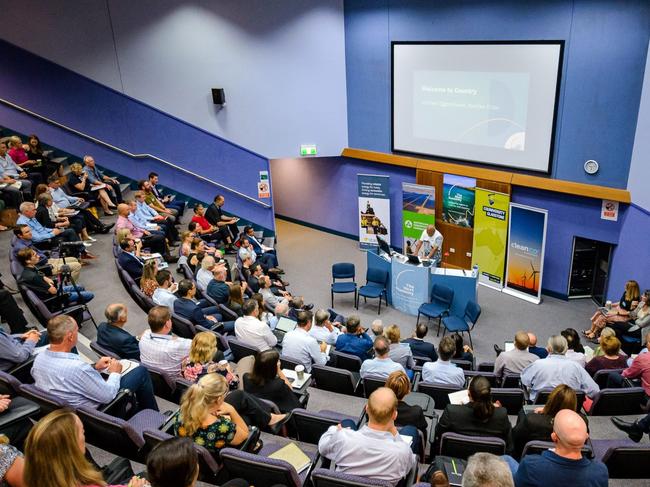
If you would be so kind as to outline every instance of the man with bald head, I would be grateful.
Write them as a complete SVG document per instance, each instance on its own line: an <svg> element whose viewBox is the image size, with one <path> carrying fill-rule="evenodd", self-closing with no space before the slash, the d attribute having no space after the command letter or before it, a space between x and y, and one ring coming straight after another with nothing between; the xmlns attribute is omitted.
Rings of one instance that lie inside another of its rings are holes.
<svg viewBox="0 0 650 487"><path fill-rule="evenodd" d="M443 241L443 237L441 233L437 231L434 225L428 225L418 240L414 250L414 254L422 258L431 259L434 261L433 265L438 265L441 261Z"/></svg>
<svg viewBox="0 0 650 487"><path fill-rule="evenodd" d="M394 422L397 416L397 399L393 391L385 387L377 388L370 396L366 406L368 422L357 431L354 421L346 420L336 426L332 426L321 436L318 447L320 454L334 462L337 471L376 480L388 481L395 486L416 464L415 457L408 444L402 439L395 426ZM400 433L411 436L417 441L418 435L415 426L401 428Z"/></svg>
<svg viewBox="0 0 650 487"><path fill-rule="evenodd" d="M590 460L582 455L581 450L589 436L585 421L574 411L566 409L558 412L554 419L553 432L550 437L555 445L554 449L545 451L540 455L528 455L523 458L514 477L516 487L522 487L570 485L574 487L608 487L608 471L606 466L598 460Z"/></svg>
<svg viewBox="0 0 650 487"><path fill-rule="evenodd" d="M524 331L518 331L515 335L513 349L499 354L495 362L494 371L499 378L506 374L520 374L525 368L540 357L529 352L528 349L530 343L528 334Z"/></svg>
<svg viewBox="0 0 650 487"><path fill-rule="evenodd" d="M528 351L542 359L546 358L548 356L548 352L545 348L537 346L537 338L535 334L528 332L529 344Z"/></svg>

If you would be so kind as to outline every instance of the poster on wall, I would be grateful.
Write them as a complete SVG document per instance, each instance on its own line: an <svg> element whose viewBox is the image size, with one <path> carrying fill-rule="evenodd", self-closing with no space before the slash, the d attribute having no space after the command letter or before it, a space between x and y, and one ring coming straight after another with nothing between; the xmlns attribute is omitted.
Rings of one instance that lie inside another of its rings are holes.
<svg viewBox="0 0 650 487"><path fill-rule="evenodd" d="M506 279L506 287L502 290L504 292L537 304L541 301L541 294L547 219L547 210L511 203L508 238L508 249Z"/></svg>
<svg viewBox="0 0 650 487"><path fill-rule="evenodd" d="M504 287L504 275L508 230L509 205L510 201L509 195L479 188L475 190L475 213L472 258L472 265L479 265L479 283L500 290Z"/></svg>
<svg viewBox="0 0 650 487"><path fill-rule="evenodd" d="M376 236L381 236L390 246L390 212L389 177L363 174L358 174L359 231L359 240L361 249L377 248L377 243Z"/></svg>
<svg viewBox="0 0 650 487"><path fill-rule="evenodd" d="M435 223L435 187L415 184L413 183L402 183L403 202L402 213L403 243L403 254L412 254L415 247L415 243L420 237L428 225Z"/></svg>
<svg viewBox="0 0 650 487"><path fill-rule="evenodd" d="M444 174L443 183L443 205L442 220L447 223L467 228L472 228L474 224L475 193L476 179L448 174Z"/></svg>

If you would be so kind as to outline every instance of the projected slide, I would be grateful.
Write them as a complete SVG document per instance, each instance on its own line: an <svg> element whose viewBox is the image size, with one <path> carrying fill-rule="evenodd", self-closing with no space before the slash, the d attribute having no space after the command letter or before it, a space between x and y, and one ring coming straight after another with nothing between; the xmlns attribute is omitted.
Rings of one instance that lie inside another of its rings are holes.
<svg viewBox="0 0 650 487"><path fill-rule="evenodd" d="M428 71L416 71L414 78L414 117L413 126L416 137L427 139L494 147L523 151L525 147L525 142L529 77L528 73L479 73Z"/></svg>
<svg viewBox="0 0 650 487"><path fill-rule="evenodd" d="M464 43L393 43L392 70L392 150L545 172L550 170L556 108L557 89L559 84L563 44L560 40L547 42L513 43L509 42L495 43L472 42Z"/></svg>

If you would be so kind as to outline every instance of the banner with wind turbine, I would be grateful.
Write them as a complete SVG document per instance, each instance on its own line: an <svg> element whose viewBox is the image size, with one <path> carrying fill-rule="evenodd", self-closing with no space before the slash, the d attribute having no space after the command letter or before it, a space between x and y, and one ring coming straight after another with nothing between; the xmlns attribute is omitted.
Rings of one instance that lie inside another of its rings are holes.
<svg viewBox="0 0 650 487"><path fill-rule="evenodd" d="M516 204L510 202L510 214L508 238L508 250L506 276L506 286L502 291L512 295L537 304L541 301L541 294L547 219L547 210Z"/></svg>

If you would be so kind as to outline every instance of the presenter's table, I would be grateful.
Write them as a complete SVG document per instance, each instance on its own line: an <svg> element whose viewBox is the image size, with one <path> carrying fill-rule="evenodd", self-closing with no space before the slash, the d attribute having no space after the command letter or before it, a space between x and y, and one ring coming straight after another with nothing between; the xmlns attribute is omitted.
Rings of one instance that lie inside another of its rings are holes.
<svg viewBox="0 0 650 487"><path fill-rule="evenodd" d="M420 305L430 300L430 293L434 284L444 285L454 290L454 297L450 311L452 315L463 316L466 304L469 300L477 301L477 293L478 277L473 277L470 270L462 270L417 266L404 261L403 256L396 255L391 258L384 254L380 256L375 250L367 250L367 265L369 269L374 268L386 271L389 275L387 291L388 303L400 311L415 316Z"/></svg>

